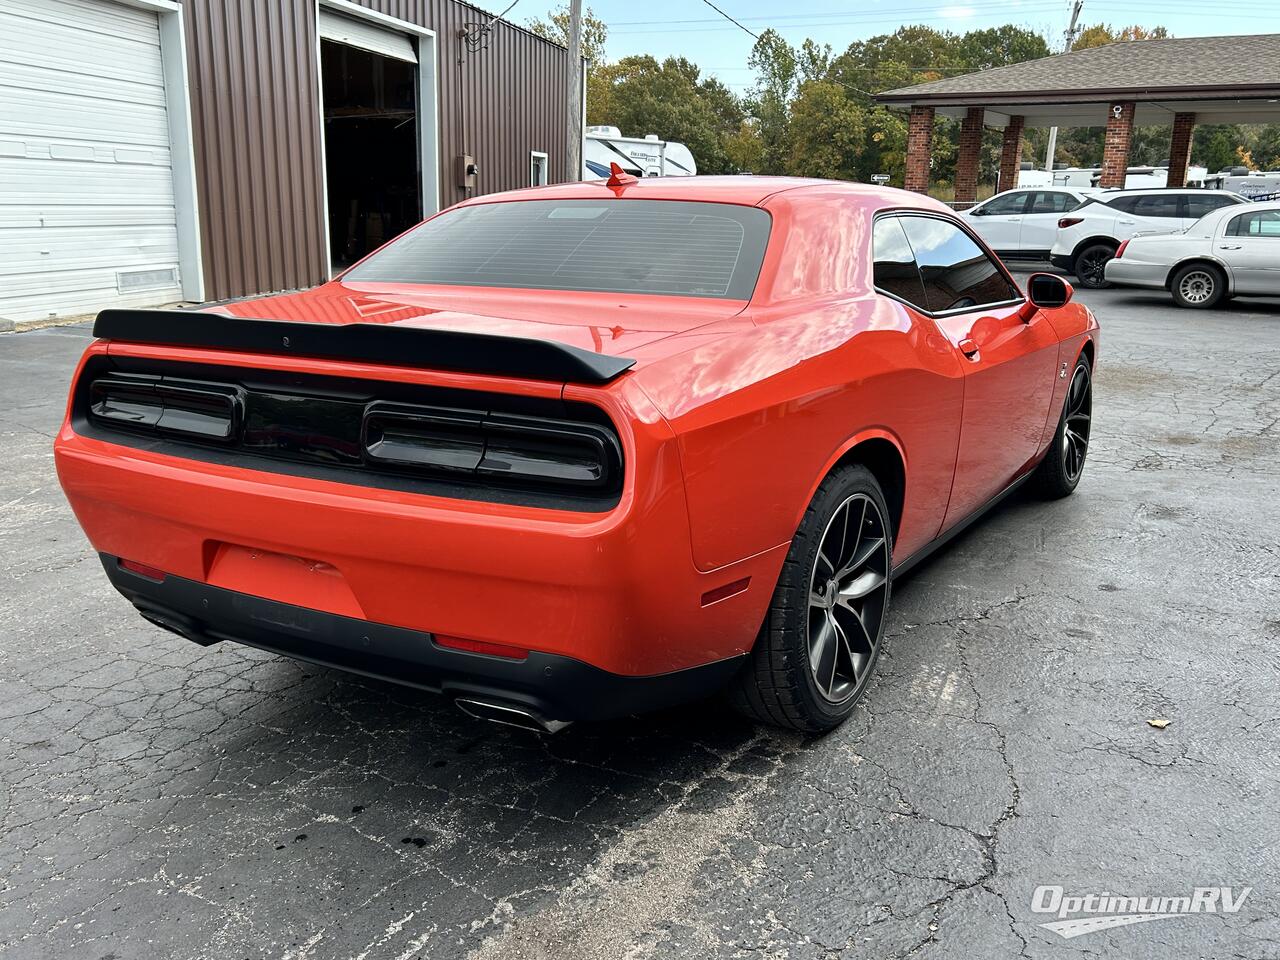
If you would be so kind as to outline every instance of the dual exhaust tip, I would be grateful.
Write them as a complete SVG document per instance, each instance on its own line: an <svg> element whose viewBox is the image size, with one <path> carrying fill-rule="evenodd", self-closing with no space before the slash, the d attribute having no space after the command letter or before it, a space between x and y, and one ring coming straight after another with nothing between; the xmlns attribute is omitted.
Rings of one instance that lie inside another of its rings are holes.
<svg viewBox="0 0 1280 960"><path fill-rule="evenodd" d="M455 703L465 713L473 718L541 733L553 734L569 726L571 722L563 721L549 720L526 708L512 704L468 698L456 698Z"/></svg>

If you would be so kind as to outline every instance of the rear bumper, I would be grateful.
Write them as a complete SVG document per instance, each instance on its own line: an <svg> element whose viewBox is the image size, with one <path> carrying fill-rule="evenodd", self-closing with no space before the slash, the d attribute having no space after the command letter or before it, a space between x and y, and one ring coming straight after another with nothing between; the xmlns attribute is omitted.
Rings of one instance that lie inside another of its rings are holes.
<svg viewBox="0 0 1280 960"><path fill-rule="evenodd" d="M634 477L614 511L590 514L441 498L193 461L80 436L66 422L54 448L61 485L96 551L155 567L174 578L311 611L404 630L514 646L587 664L612 674L645 678L729 659L751 650L787 549L786 543L707 572L693 564L683 483L675 445L660 418L631 430Z"/></svg>
<svg viewBox="0 0 1280 960"><path fill-rule="evenodd" d="M660 708L706 696L724 686L742 663L740 656L660 675L640 677L614 674L569 657L536 652L519 661L438 647L430 634L286 604L174 576L157 581L121 567L117 558L103 553L101 559L110 581L148 620L204 646L229 640L299 659L458 698L512 705L549 721L597 720Z"/></svg>
<svg viewBox="0 0 1280 960"><path fill-rule="evenodd" d="M1057 268L1070 272L1072 268L1072 259L1070 255L1064 254L1050 253L1048 258L1050 263Z"/></svg>
<svg viewBox="0 0 1280 960"><path fill-rule="evenodd" d="M1104 276L1107 281L1118 285L1160 289L1164 289L1169 270L1168 266L1118 258L1114 258L1105 265Z"/></svg>

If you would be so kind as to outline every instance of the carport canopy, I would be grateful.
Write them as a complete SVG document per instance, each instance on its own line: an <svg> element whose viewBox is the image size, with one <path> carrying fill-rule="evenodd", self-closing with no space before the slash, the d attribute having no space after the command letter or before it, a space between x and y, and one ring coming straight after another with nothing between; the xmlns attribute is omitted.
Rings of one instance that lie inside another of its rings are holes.
<svg viewBox="0 0 1280 960"><path fill-rule="evenodd" d="M1173 125L1168 186L1184 186L1193 128L1197 124L1267 123L1280 121L1280 33L1119 42L879 93L879 103L909 110L906 188L927 192L933 120L939 114L959 119L962 125L956 175L956 201L970 202L975 198L978 156L984 127L1004 129L1000 184L1003 190L1015 187L1024 127L1107 126L1101 186L1123 186L1134 126Z"/></svg>

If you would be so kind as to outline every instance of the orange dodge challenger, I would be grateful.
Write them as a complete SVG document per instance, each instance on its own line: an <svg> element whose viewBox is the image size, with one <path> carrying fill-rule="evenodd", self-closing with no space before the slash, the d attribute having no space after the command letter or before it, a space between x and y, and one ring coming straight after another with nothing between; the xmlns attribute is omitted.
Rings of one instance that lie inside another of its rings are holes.
<svg viewBox="0 0 1280 960"><path fill-rule="evenodd" d="M544 730L669 705L724 689L749 716L810 732L831 728L847 717L873 675L894 579L1025 479L1050 498L1073 492L1087 456L1098 323L1059 276L1032 275L1026 297L1002 265L944 205L917 194L836 182L762 177L635 179L615 170L613 178L478 197L433 216L320 288L193 311L103 310L77 374L55 452L62 487L114 585L148 620L203 646L228 640L445 694L474 715Z"/></svg>

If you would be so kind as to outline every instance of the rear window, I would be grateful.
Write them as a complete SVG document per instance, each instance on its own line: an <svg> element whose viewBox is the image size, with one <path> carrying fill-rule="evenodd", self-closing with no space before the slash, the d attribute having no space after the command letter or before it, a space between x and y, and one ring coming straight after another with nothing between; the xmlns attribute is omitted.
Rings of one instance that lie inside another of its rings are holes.
<svg viewBox="0 0 1280 960"><path fill-rule="evenodd" d="M758 208L716 203L605 198L597 199L511 201L463 207L446 212L404 235L348 272L344 280L652 294L749 300L759 273L771 225L770 215Z"/></svg>

